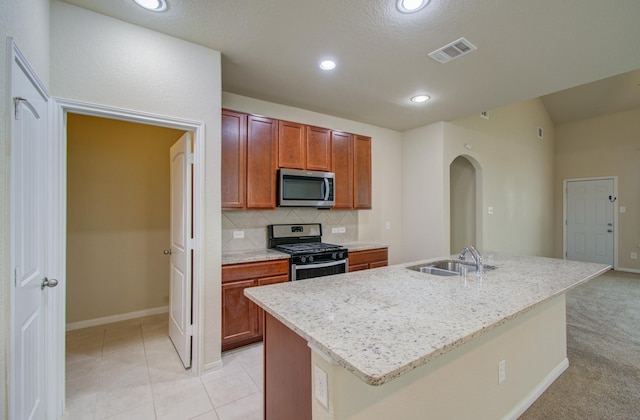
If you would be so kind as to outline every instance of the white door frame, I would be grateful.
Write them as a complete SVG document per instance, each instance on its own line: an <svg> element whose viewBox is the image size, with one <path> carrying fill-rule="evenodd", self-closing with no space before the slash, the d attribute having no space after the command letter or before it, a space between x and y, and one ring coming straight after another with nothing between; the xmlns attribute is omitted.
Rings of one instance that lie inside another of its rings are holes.
<svg viewBox="0 0 640 420"><path fill-rule="evenodd" d="M617 200L618 192L618 176L606 176L604 177L574 178L563 180L563 211L562 220L563 242L563 259L567 258L568 247L567 226L568 187L568 182L583 181L606 180L613 180L614 190L614 197L616 197L614 204L613 243L613 257L614 261L613 268L618 270L618 248L617 244L618 238L618 204Z"/></svg>
<svg viewBox="0 0 640 420"><path fill-rule="evenodd" d="M72 113L164 127L193 132L194 150L193 202L194 222L194 235L193 298L193 341L192 350L193 354L191 371L193 375L200 375L204 365L203 339L204 333L204 258L205 174L204 160L205 152L205 122L195 121L147 113L138 111L59 98L55 98L51 117L52 125L52 178L56 187L52 199L54 224L51 228L54 232L55 241L50 248L56 251L53 257L55 271L62 280L58 287L61 288L58 301L54 303L55 323L54 351L49 356L48 363L55 367L57 381L52 388L60 391L53 399L64 404L65 374L65 355L64 351L65 335L66 276L66 228L67 134L66 119L67 113ZM62 405L58 410L64 410ZM64 411L58 411L61 416Z"/></svg>

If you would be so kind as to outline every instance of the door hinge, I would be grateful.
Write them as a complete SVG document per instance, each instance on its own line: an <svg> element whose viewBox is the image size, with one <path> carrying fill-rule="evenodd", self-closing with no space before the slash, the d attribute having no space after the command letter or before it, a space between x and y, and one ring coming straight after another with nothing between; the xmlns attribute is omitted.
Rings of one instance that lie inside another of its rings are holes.
<svg viewBox="0 0 640 420"><path fill-rule="evenodd" d="M187 245L190 250L193 250L195 245L195 239L193 238L189 238L191 239L187 239Z"/></svg>
<svg viewBox="0 0 640 420"><path fill-rule="evenodd" d="M14 287L17 287L18 269L17 265L14 269Z"/></svg>
<svg viewBox="0 0 640 420"><path fill-rule="evenodd" d="M565 252L565 257L568 257L568 252Z"/></svg>
<svg viewBox="0 0 640 420"><path fill-rule="evenodd" d="M195 335L194 334L194 326L195 325L191 324L186 327L186 335L191 336Z"/></svg>
<svg viewBox="0 0 640 420"><path fill-rule="evenodd" d="M190 164L195 164L195 158L194 153L190 152L189 152L187 156L188 162Z"/></svg>

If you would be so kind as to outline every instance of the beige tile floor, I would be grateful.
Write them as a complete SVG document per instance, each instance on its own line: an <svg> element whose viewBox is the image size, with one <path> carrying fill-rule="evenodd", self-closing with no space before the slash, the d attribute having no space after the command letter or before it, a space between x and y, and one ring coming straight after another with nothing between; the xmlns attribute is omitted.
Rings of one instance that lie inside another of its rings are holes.
<svg viewBox="0 0 640 420"><path fill-rule="evenodd" d="M203 420L262 419L262 344L254 345L223 354L223 367L200 377L194 377L190 371L184 369L168 336L168 318L166 313L122 322L67 332L66 342L66 409L63 420L90 419L163 419L178 420L196 419Z"/></svg>

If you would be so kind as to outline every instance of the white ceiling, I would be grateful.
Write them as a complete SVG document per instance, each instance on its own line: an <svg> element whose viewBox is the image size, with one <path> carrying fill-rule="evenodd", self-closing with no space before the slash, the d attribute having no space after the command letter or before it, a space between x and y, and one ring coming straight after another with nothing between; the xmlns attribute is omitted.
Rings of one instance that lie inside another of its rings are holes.
<svg viewBox="0 0 640 420"><path fill-rule="evenodd" d="M222 87L224 91L306 109L402 131L438 121L454 119L639 69L640 63L640 0L432 0L428 7L413 15L400 14L395 7L395 0L171 0L165 13L146 12L128 0L64 0L69 3L214 49L222 53ZM593 112L613 108L569 99L572 91L542 98L553 119L558 122L587 117ZM617 89L624 89L622 102L638 104L640 76L636 72L626 77L579 94L601 101ZM446 64L441 64L428 57L428 53L463 36L479 49ZM333 57L339 66L330 74L317 67L320 58ZM409 98L418 93L428 93L433 99L420 105L410 103Z"/></svg>

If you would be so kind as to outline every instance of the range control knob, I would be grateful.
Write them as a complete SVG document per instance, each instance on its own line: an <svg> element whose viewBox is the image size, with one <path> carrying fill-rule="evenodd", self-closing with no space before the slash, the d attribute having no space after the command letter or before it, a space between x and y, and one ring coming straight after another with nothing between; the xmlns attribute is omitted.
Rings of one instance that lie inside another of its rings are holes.
<svg viewBox="0 0 640 420"><path fill-rule="evenodd" d="M340 252L339 254L339 258L342 259L344 258L344 252Z"/></svg>
<svg viewBox="0 0 640 420"><path fill-rule="evenodd" d="M336 252L333 252L332 255L332 259L335 260L339 257L338 256Z"/></svg>
<svg viewBox="0 0 640 420"><path fill-rule="evenodd" d="M307 262L306 261L306 257L302 256L300 258L300 262L303 263Z"/></svg>
<svg viewBox="0 0 640 420"><path fill-rule="evenodd" d="M309 256L309 260L311 263L314 259L314 257L313 256Z"/></svg>

